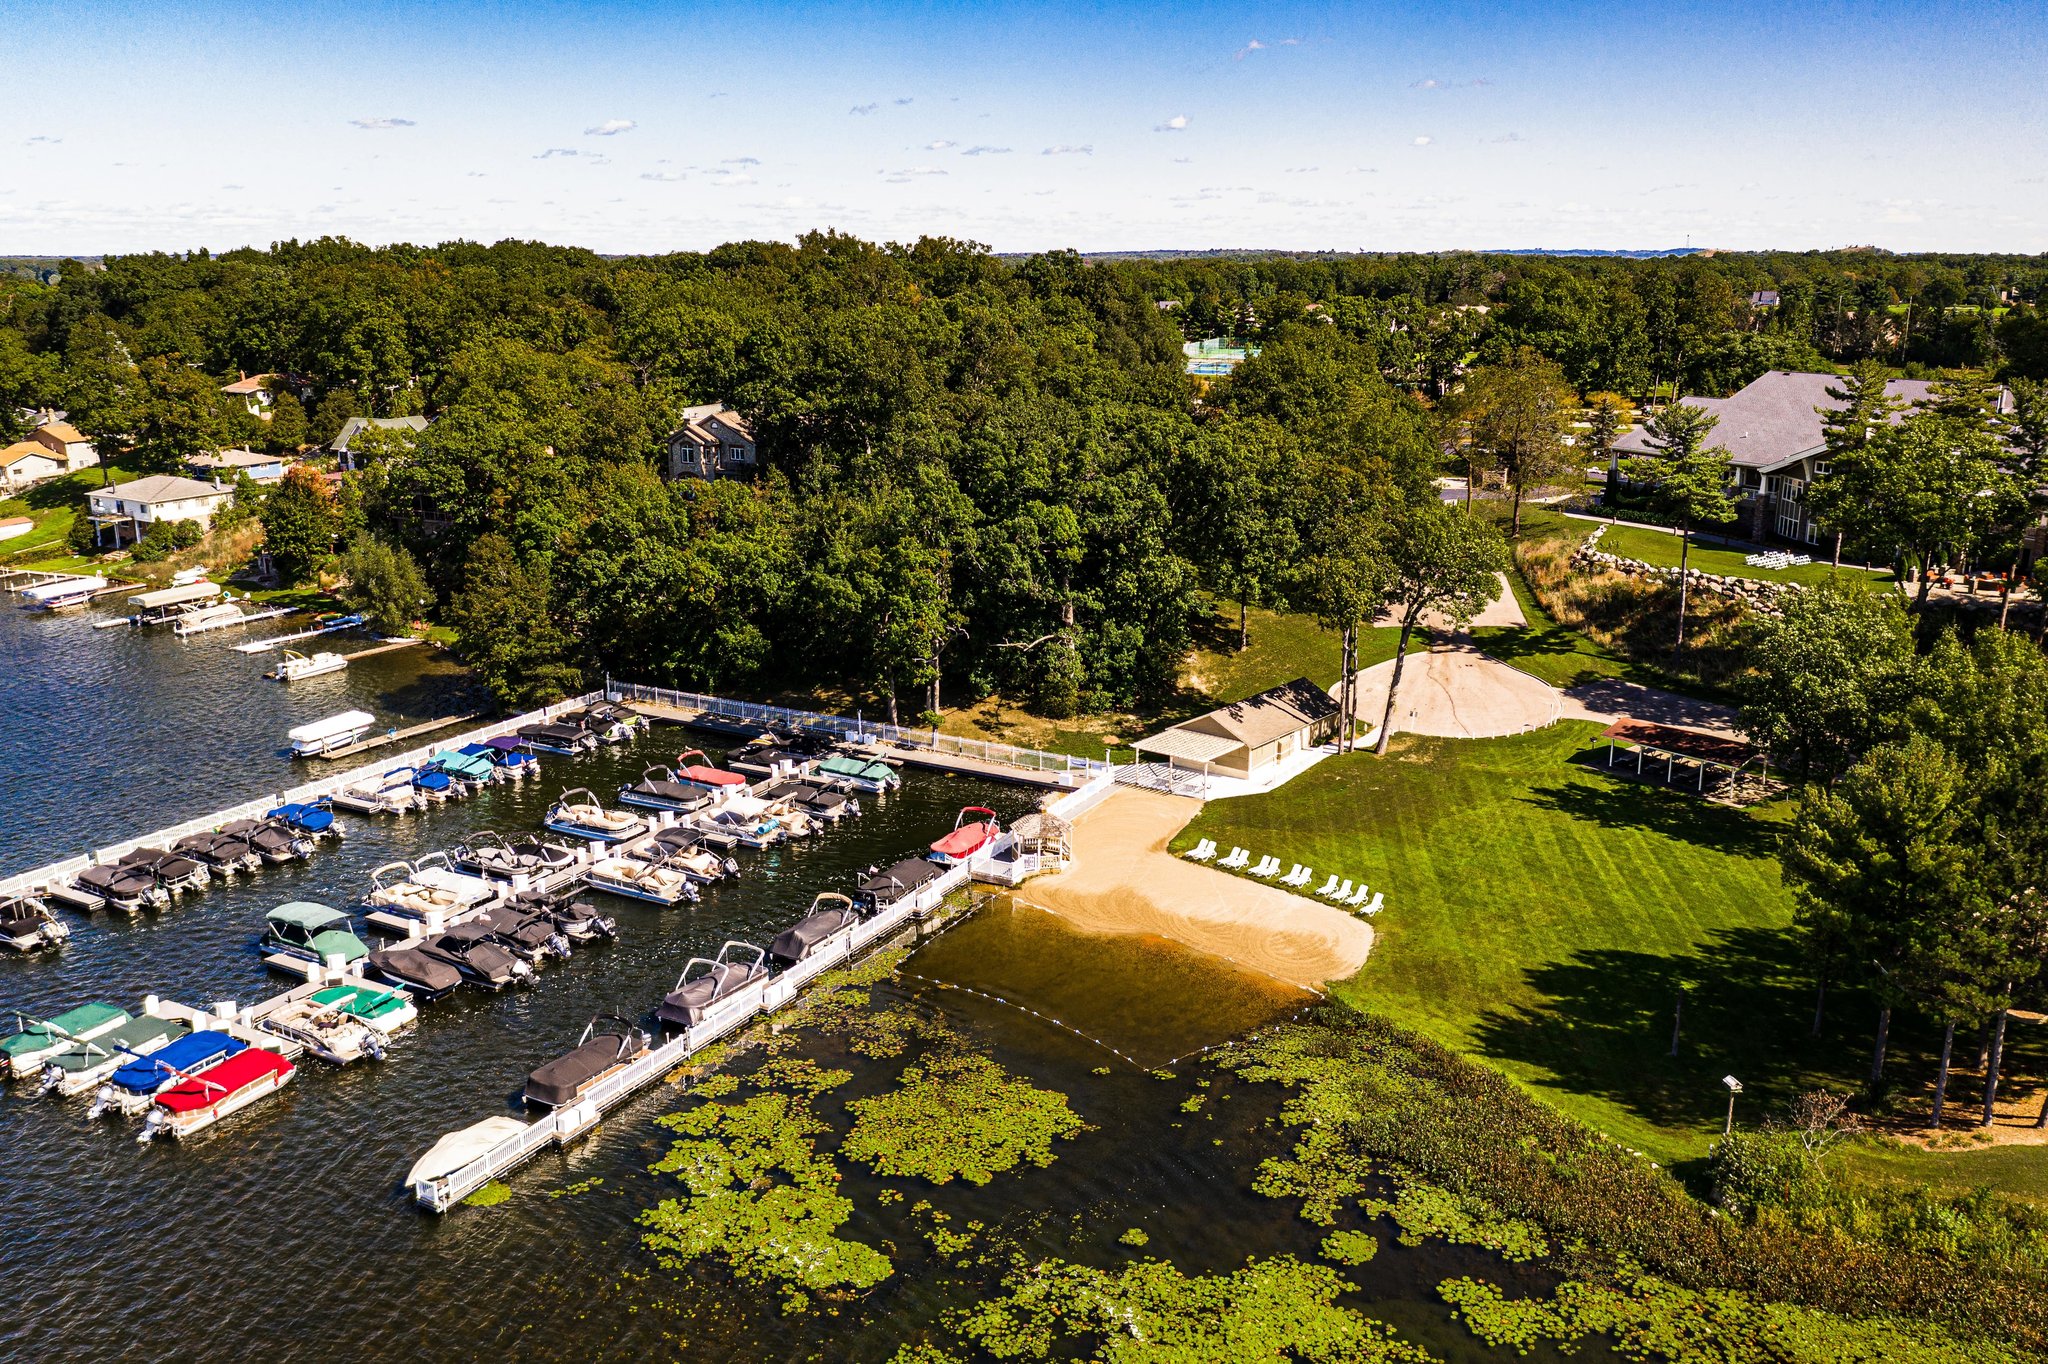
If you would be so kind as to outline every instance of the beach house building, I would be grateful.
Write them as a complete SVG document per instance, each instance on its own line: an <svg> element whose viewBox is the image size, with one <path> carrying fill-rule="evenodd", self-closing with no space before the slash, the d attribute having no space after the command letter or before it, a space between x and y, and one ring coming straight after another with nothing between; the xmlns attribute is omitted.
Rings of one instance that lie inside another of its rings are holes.
<svg viewBox="0 0 2048 1364"><path fill-rule="evenodd" d="M687 407L682 413L683 424L667 438L666 477L672 480L687 478L709 479L751 475L758 467L758 451L749 422L722 402Z"/></svg>
<svg viewBox="0 0 2048 1364"><path fill-rule="evenodd" d="M1154 755L1170 768L1256 781L1284 762L1336 738L1340 709L1328 693L1304 677L1208 712L1132 743L1140 753Z"/></svg>
<svg viewBox="0 0 2048 1364"><path fill-rule="evenodd" d="M88 517L94 527L94 544L99 547L118 547L139 541L151 525L158 522L193 521L204 531L220 508L233 499L232 490L210 483L173 475L156 475L90 492L87 499Z"/></svg>

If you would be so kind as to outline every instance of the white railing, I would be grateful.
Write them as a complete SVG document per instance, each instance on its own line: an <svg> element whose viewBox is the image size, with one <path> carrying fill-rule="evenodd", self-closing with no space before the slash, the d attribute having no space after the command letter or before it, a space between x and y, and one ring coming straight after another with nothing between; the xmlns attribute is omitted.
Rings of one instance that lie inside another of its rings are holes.
<svg viewBox="0 0 2048 1364"><path fill-rule="evenodd" d="M820 975L850 959L931 912L968 881L968 868L961 863L866 921L859 921L815 947L802 962L721 1002L704 1021L589 1089L578 1101L534 1121L467 1164L440 1177L418 1181L412 1191L416 1202L437 1213L446 1211L491 1180L511 1171L550 1144L564 1144L592 1128L604 1112L685 1062L693 1053L732 1033L756 1017L784 1007Z"/></svg>
<svg viewBox="0 0 2048 1364"><path fill-rule="evenodd" d="M429 743L397 754L386 754L365 765L228 807L184 822L101 847L90 852L0 879L0 896L27 893L69 880L91 865L115 861L136 847L165 847L190 834L212 830L232 820L257 817L283 804L309 802L334 794L369 777L395 767L420 765L434 754L486 740L587 705L601 697L593 692Z"/></svg>
<svg viewBox="0 0 2048 1364"><path fill-rule="evenodd" d="M1086 774L1109 769L1104 761L946 734L932 729L906 727L829 714L610 680L606 697L616 701L640 701L775 727L830 734L858 741L876 741L1047 773Z"/></svg>

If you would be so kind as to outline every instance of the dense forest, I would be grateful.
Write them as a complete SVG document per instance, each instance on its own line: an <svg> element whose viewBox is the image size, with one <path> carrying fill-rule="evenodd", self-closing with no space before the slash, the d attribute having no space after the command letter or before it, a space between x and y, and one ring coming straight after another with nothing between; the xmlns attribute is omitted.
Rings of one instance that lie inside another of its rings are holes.
<svg viewBox="0 0 2048 1364"><path fill-rule="evenodd" d="M1898 257L1874 251L1638 259L1446 255L1087 260L1069 252L1008 261L951 239L885 246L823 233L627 260L525 242L370 248L333 238L220 254L122 256L65 268L59 281L0 277L0 421L18 427L21 409L57 406L132 472L170 471L192 454L228 443L290 448L328 440L350 416L429 415L424 433L379 433L337 495L309 479L272 494L266 530L293 577L317 572L331 550L363 563L409 554L473 664L510 700L566 689L591 670L715 688L834 686L914 715L948 694L1004 694L1049 715L1154 701L1174 690L1206 594L1294 606L1342 627L1390 580L1361 581L1345 567L1398 507L1420 505L1447 457L1438 412L1472 366L1552 361L1576 394L1727 393L1766 369L1878 363L1911 374L1954 368L2048 377L2048 262L2038 257ZM661 446L687 404L726 401L752 422L766 468L748 481L664 483ZM1182 341L1214 334L1255 342L1263 353L1207 389L1182 373ZM267 424L220 400L219 385L244 373L281 375Z"/></svg>

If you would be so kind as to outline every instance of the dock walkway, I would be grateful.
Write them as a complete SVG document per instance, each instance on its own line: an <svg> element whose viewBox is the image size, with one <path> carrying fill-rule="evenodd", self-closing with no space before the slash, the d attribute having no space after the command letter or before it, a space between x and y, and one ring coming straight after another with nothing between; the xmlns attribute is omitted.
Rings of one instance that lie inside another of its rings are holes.
<svg viewBox="0 0 2048 1364"><path fill-rule="evenodd" d="M379 735L371 735L352 744L309 756L317 760L336 760L381 748L393 743L420 737L456 726L478 718L482 712L473 712L464 715L440 718L403 729L395 729ZM462 740L463 744L482 741L465 736Z"/></svg>

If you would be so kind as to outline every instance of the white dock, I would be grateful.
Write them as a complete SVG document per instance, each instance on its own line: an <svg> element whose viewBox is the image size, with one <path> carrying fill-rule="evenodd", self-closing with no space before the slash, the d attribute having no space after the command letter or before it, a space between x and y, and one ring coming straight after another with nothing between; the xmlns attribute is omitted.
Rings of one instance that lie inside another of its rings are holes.
<svg viewBox="0 0 2048 1364"><path fill-rule="evenodd" d="M237 652L254 654L337 631L362 628L362 620L326 625L294 633L241 644L233 646Z"/></svg>
<svg viewBox="0 0 2048 1364"><path fill-rule="evenodd" d="M591 1088L577 1103L555 1110L527 1124L471 1162L451 1172L415 1183L410 1190L419 1205L441 1214L490 1181L512 1171L550 1145L566 1145L596 1127L604 1114L685 1062L698 1051L760 1017L788 1005L819 975L871 950L930 913L970 878L965 864L950 867L940 877L869 919L851 925L820 945L801 963L768 979L749 986L719 1004L706 1020Z"/></svg>

